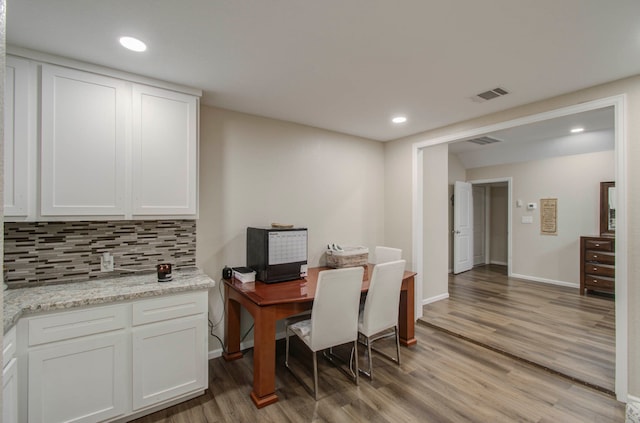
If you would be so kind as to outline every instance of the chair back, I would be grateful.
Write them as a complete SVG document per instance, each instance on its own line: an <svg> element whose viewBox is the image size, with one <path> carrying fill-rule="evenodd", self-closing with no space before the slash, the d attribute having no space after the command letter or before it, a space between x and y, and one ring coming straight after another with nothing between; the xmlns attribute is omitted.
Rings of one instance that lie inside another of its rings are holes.
<svg viewBox="0 0 640 423"><path fill-rule="evenodd" d="M402 258L402 250L400 249L388 247L381 246L377 246L375 250L375 263L377 264L388 263L386 262L401 260Z"/></svg>
<svg viewBox="0 0 640 423"><path fill-rule="evenodd" d="M362 287L364 271L363 267L353 267L351 268L337 269L321 271L318 277L314 302L312 307L311 320L311 337L309 345L312 351L316 351L356 340L358 331L359 300Z"/></svg>
<svg viewBox="0 0 640 423"><path fill-rule="evenodd" d="M363 312L361 332L366 336L370 336L379 332L397 325L398 319L398 311L402 281L406 263L405 259L376 265L373 270Z"/></svg>

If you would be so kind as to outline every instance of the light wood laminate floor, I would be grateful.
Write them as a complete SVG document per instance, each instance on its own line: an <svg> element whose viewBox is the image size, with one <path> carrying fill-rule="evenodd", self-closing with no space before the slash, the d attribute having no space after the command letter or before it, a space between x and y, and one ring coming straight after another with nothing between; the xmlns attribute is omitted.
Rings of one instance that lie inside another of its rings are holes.
<svg viewBox="0 0 640 423"><path fill-rule="evenodd" d="M454 422L624 422L624 406L610 396L455 337L438 330L419 324L416 328L417 346L410 348L401 347L402 363L401 367L375 357L373 383L362 377L358 388L324 359L319 360L320 382L320 399L316 403L284 366L283 342L278 342L276 374L276 391L280 398L279 402L259 410L255 408L249 397L252 385L252 350L248 350L243 358L230 363L218 358L209 361L209 390L202 396L137 420L141 423L286 422L435 422L439 423ZM301 353L300 349L295 351L296 363L310 363L310 356ZM384 340L386 348L393 348L393 340Z"/></svg>
<svg viewBox="0 0 640 423"><path fill-rule="evenodd" d="M495 349L532 362L612 393L614 389L615 361L615 311L613 298L593 295L580 296L577 289L514 279L506 277L506 267L491 265L478 267L470 271L449 278L449 298L423 307L424 314L422 320L429 324Z"/></svg>

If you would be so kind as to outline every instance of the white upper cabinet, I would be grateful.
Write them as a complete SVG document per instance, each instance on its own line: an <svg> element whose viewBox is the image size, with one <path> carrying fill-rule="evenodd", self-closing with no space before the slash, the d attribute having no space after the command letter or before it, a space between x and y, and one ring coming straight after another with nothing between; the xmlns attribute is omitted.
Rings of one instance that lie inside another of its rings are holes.
<svg viewBox="0 0 640 423"><path fill-rule="evenodd" d="M198 102L202 91L95 66L33 53L24 57L7 56L5 101L4 182L5 217L7 221L106 220L181 218L197 218Z"/></svg>
<svg viewBox="0 0 640 423"><path fill-rule="evenodd" d="M133 161L133 215L196 215L197 209L197 102L195 97L172 91L136 84L132 89Z"/></svg>
<svg viewBox="0 0 640 423"><path fill-rule="evenodd" d="M30 170L33 165L30 161L29 105L30 101L29 80L29 61L7 56L5 73L4 114L4 216L26 217L29 213L30 187L29 180Z"/></svg>
<svg viewBox="0 0 640 423"><path fill-rule="evenodd" d="M41 216L77 215L103 215L116 216L125 214L125 183L127 134L126 129L128 106L127 84L123 81L95 74L51 65L42 65L42 79L41 176Z"/></svg>

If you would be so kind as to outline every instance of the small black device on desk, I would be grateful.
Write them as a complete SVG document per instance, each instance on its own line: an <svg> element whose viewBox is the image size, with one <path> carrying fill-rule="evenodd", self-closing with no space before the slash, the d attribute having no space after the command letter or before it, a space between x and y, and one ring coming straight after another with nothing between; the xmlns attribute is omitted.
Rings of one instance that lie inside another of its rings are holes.
<svg viewBox="0 0 640 423"><path fill-rule="evenodd" d="M268 283L279 282L298 279L305 276L307 271L307 228L269 228L247 227L247 266L253 269L256 273L256 279Z"/></svg>

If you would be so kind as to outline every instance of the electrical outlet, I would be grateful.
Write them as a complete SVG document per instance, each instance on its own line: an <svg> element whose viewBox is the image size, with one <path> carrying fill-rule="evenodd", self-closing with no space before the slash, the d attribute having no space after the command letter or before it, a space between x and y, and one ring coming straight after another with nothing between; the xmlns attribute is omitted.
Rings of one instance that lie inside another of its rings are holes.
<svg viewBox="0 0 640 423"><path fill-rule="evenodd" d="M108 252L104 252L101 257L101 272L110 272L114 271L114 259L112 255Z"/></svg>

